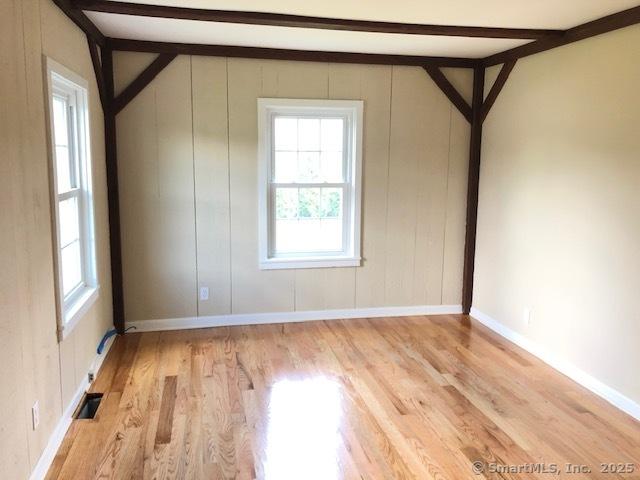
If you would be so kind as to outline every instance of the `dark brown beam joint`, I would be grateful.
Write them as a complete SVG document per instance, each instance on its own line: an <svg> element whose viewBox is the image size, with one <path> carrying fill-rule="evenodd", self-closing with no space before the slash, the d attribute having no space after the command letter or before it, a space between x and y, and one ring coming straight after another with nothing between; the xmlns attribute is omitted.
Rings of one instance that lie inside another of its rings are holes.
<svg viewBox="0 0 640 480"><path fill-rule="evenodd" d="M175 54L160 54L131 84L127 86L117 98L116 97L113 103L113 110L115 116L134 98L167 66L174 60L177 55Z"/></svg>
<svg viewBox="0 0 640 480"><path fill-rule="evenodd" d="M483 64L487 67L503 63L535 54L595 36L640 23L640 5L630 9L607 16L575 27L568 30L560 37L542 39L499 53L490 56L483 59Z"/></svg>
<svg viewBox="0 0 640 480"><path fill-rule="evenodd" d="M100 100L103 112L107 110L108 106L108 100L106 97L104 81L104 76L102 68L102 63L98 46L92 38L88 35L87 36L88 46L96 79Z"/></svg>
<svg viewBox="0 0 640 480"><path fill-rule="evenodd" d="M338 63L421 66L430 65L443 67L464 68L474 68L478 63L478 59L446 57L414 56L318 51L280 49L215 45L174 43L119 39L108 39L108 46L114 50L125 51L193 55L280 60Z"/></svg>
<svg viewBox="0 0 640 480"><path fill-rule="evenodd" d="M489 93L482 106L481 118L481 122L484 122L488 114L499 95L507 80L517 61L518 60L511 60L503 65Z"/></svg>
<svg viewBox="0 0 640 480"><path fill-rule="evenodd" d="M519 39L535 40L559 36L563 33L557 30L539 29L437 25L374 21L304 16L272 13L202 9L101 0L75 0L75 6L82 10L138 16L243 24L334 30L402 34L494 38Z"/></svg>
<svg viewBox="0 0 640 480"><path fill-rule="evenodd" d="M436 84L466 119L471 123L472 121L472 109L460 94L444 75L438 67L434 66L425 66L423 67Z"/></svg>
<svg viewBox="0 0 640 480"><path fill-rule="evenodd" d="M89 19L82 11L75 7L71 0L53 0L54 2L65 14L69 18L88 36L100 46L104 47L106 43L106 38L94 24Z"/></svg>
<svg viewBox="0 0 640 480"><path fill-rule="evenodd" d="M474 71L473 97L469 164L466 219L466 228L464 254L462 307L465 314L469 314L472 305L476 241L478 202L481 155L482 133L482 121L481 117L484 93L485 67L479 66Z"/></svg>

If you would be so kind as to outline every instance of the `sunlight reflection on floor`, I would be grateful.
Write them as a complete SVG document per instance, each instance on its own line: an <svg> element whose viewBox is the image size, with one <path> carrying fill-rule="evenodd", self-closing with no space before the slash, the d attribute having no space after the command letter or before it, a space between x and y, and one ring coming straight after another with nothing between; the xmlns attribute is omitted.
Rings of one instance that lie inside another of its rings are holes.
<svg viewBox="0 0 640 480"><path fill-rule="evenodd" d="M272 387L269 408L265 472L266 480L298 480L302 478L309 480L335 480L339 478L338 448L341 442L338 430L342 416L340 386L337 382L325 377L317 377L298 381L284 380L277 383Z"/></svg>

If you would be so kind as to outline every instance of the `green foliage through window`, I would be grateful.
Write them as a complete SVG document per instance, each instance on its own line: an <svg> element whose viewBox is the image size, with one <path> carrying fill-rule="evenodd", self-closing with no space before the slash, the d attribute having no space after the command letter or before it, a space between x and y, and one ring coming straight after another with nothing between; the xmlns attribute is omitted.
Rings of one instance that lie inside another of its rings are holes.
<svg viewBox="0 0 640 480"><path fill-rule="evenodd" d="M336 218L340 217L342 206L342 190L338 188L278 188L276 192L276 219L313 218Z"/></svg>

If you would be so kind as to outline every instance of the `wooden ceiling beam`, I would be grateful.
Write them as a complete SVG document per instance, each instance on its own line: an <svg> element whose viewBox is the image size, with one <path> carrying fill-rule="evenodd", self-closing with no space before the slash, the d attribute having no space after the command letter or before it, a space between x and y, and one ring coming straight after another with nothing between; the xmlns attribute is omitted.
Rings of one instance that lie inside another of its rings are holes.
<svg viewBox="0 0 640 480"><path fill-rule="evenodd" d="M87 11L149 17L243 24L333 30L402 34L468 37L536 40L559 37L564 33L560 30L517 28L436 25L330 18L259 12L203 9L102 0L74 0L75 7Z"/></svg>
<svg viewBox="0 0 640 480"><path fill-rule="evenodd" d="M102 65L101 55L97 44L92 37L86 34L89 51L93 67L97 85L101 104L104 112L107 109L108 101L106 94L103 70Z"/></svg>
<svg viewBox="0 0 640 480"><path fill-rule="evenodd" d="M424 66L425 71L427 72L434 82L449 99L453 104L467 120L470 124L472 121L472 108L445 76L437 66Z"/></svg>
<svg viewBox="0 0 640 480"><path fill-rule="evenodd" d="M488 114L499 95L516 63L518 60L511 60L503 65L500 71L481 108L481 122L484 122Z"/></svg>
<svg viewBox="0 0 640 480"><path fill-rule="evenodd" d="M640 23L640 5L575 27L565 31L563 35L559 37L543 39L510 49L506 51L489 56L483 59L484 66L487 67L507 62L535 54L592 37L630 26Z"/></svg>
<svg viewBox="0 0 640 480"><path fill-rule="evenodd" d="M147 41L109 38L108 43L109 47L116 51L126 51L210 56L301 61L339 63L418 66L432 65L442 67L473 68L479 63L477 59L447 57L413 56L320 51L297 50L198 44L191 44Z"/></svg>
<svg viewBox="0 0 640 480"><path fill-rule="evenodd" d="M52 0L65 14L69 18L89 37L100 46L103 47L106 42L106 38L81 10L77 9L71 0Z"/></svg>
<svg viewBox="0 0 640 480"><path fill-rule="evenodd" d="M166 54L161 54L136 77L114 100L113 105L113 110L116 115L134 98L167 66L174 60L177 55L165 53Z"/></svg>

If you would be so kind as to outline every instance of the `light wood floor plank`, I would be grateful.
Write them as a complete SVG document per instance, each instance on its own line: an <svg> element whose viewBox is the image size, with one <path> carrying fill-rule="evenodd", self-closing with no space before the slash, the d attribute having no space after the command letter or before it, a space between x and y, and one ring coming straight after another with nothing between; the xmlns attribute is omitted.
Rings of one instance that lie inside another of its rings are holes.
<svg viewBox="0 0 640 480"><path fill-rule="evenodd" d="M105 394L95 419L74 421L48 473L48 479L195 479L279 480L390 479L542 479L551 477L540 472L489 472L486 465L581 464L589 466L593 472L554 477L577 479L640 478L640 424L467 316L445 316L347 320L131 334L118 338L90 391ZM635 472L601 474L600 463L635 464ZM486 471L477 476L471 468L474 461L481 461Z"/></svg>

